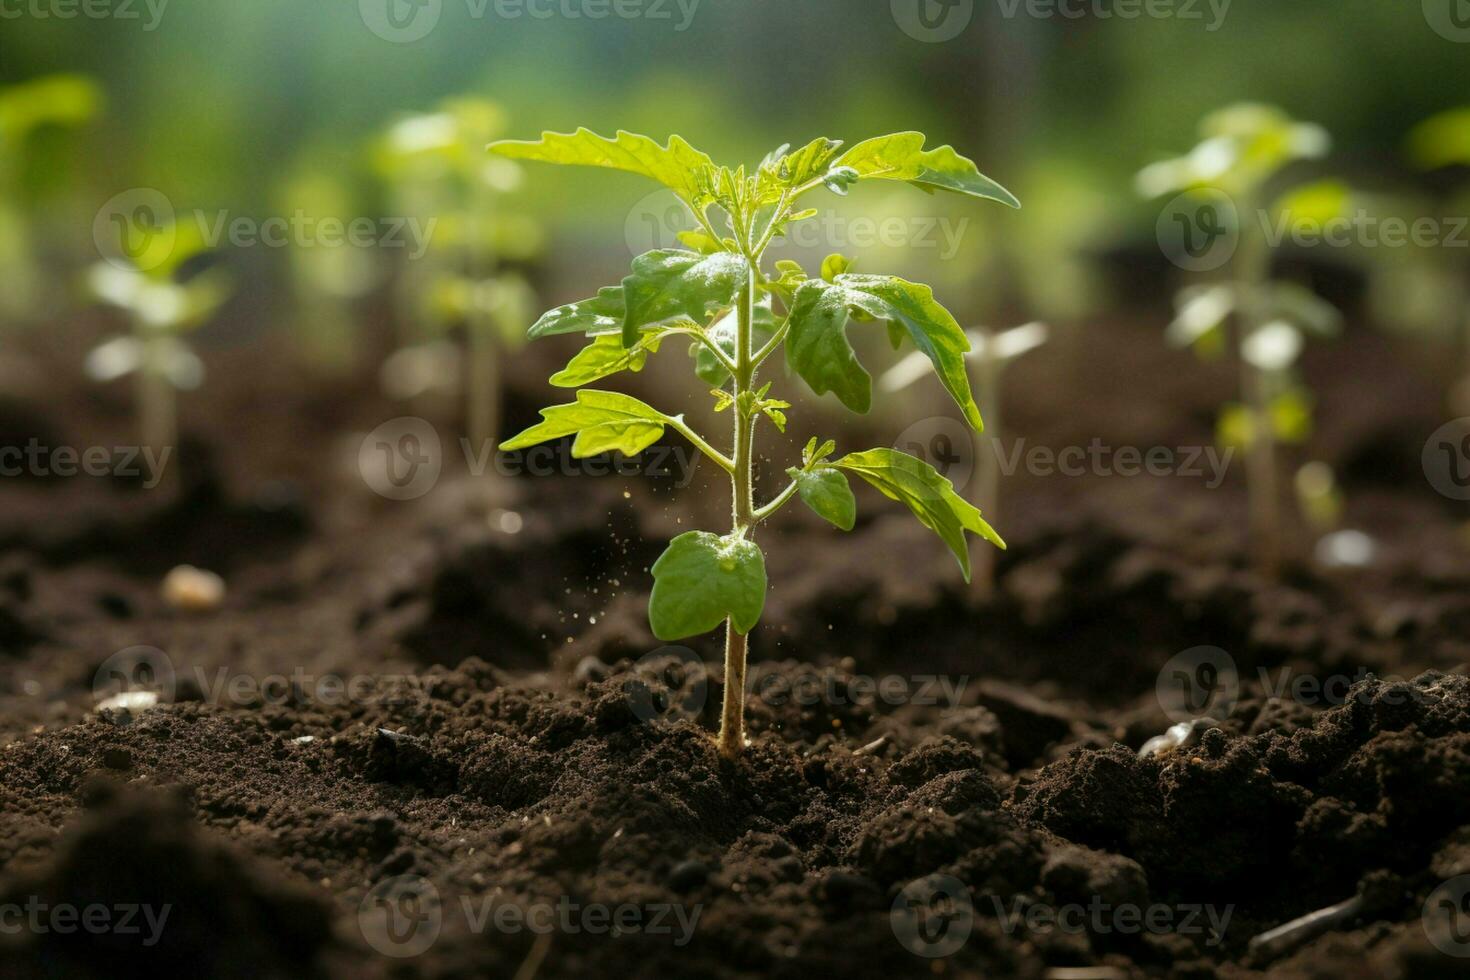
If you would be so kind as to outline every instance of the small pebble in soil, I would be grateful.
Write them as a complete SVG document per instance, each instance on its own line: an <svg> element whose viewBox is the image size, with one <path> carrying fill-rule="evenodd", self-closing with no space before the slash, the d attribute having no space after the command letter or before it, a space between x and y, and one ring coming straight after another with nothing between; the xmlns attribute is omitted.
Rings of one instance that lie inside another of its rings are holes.
<svg viewBox="0 0 1470 980"><path fill-rule="evenodd" d="M162 595L167 604L178 611L196 613L213 611L222 604L225 593L225 582L218 574L189 565L179 565L171 570L165 577L162 584Z"/></svg>

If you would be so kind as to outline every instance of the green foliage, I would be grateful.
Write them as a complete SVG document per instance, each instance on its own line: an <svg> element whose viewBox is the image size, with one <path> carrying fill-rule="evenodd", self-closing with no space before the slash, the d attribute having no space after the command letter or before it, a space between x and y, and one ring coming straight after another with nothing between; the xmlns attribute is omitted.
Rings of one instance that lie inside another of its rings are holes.
<svg viewBox="0 0 1470 980"><path fill-rule="evenodd" d="M748 633L758 621L764 605L767 583L763 554L754 543L736 532L722 537L705 531L690 531L675 538L651 569L654 580L649 610L651 628L658 639L668 642L709 632L728 619L738 633Z"/></svg>
<svg viewBox="0 0 1470 980"><path fill-rule="evenodd" d="M543 410L543 421L501 445L507 451L574 434L575 456L614 450L637 454L673 428L731 476L736 515L729 535L694 530L676 538L652 568L651 625L660 640L673 640L704 633L728 621L731 636L746 634L759 620L767 587L764 560L752 537L755 529L795 496L827 522L848 531L856 524L856 501L847 478L852 473L906 506L952 550L968 578L967 531L1003 548L1000 538L931 466L891 449L876 449L832 459L836 443L809 441L787 489L762 507L753 502L753 432L762 418L784 434L790 403L770 395L771 382L758 382L759 368L784 345L789 365L818 395L831 390L852 411L869 410L872 381L847 340L848 323L886 324L891 340L908 340L922 353L971 426L982 427L963 361L971 342L926 286L890 276L852 273L850 259L833 254L812 279L797 262L782 261L768 274L760 260L771 241L816 212L797 208L797 200L821 187L842 194L868 180L904 181L929 193L941 190L1018 207L1012 196L949 146L926 150L921 133L899 133L867 140L844 151L840 141L819 138L794 151L782 146L752 169L720 167L677 136L664 144L624 131L609 139L583 129L571 134L546 133L539 140L492 143L491 152L515 159L610 168L646 176L672 190L689 209L699 229L680 236L686 248L654 250L634 259L630 276L587 299L548 311L530 328L532 338L579 332L592 340L552 381L571 388L623 371L639 371L671 336L690 338L696 375L713 389L715 411L734 413L736 436L730 456L717 451L683 422L628 396L583 389L576 403Z"/></svg>

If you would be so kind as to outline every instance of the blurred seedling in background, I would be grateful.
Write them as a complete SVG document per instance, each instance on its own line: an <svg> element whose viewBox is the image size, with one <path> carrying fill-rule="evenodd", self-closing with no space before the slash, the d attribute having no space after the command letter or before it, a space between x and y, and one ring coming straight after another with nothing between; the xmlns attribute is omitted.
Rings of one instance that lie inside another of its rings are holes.
<svg viewBox="0 0 1470 980"><path fill-rule="evenodd" d="M350 370L359 347L352 305L380 281L380 269L377 250L346 241L297 243L289 250L290 278L298 324L291 334L301 342L308 363L331 374ZM280 194L284 213L309 215L313 220L336 219L346 225L354 211L350 186L323 169L303 169L283 184Z"/></svg>
<svg viewBox="0 0 1470 980"><path fill-rule="evenodd" d="M1332 181L1303 186L1283 195L1273 185L1276 175L1292 162L1324 156L1330 144L1326 131L1314 124L1297 122L1275 107L1243 102L1207 116L1201 126L1202 142L1184 157L1153 164L1139 173L1137 185L1144 195L1224 193L1233 205L1236 247L1220 279L1181 290L1176 301L1176 317L1166 330L1169 343L1191 347L1204 356L1217 356L1232 347L1240 368L1240 402L1225 405L1217 422L1217 439L1223 444L1245 450L1252 549L1259 570L1270 576L1278 572L1282 531L1277 446L1304 442L1311 433L1313 399L1295 370L1306 336L1333 337L1340 332L1340 316L1332 306L1299 284L1271 279L1271 228L1287 228L1306 222L1324 223L1343 214L1348 197L1346 188Z"/></svg>
<svg viewBox="0 0 1470 980"><path fill-rule="evenodd" d="M463 390L466 433L476 452L499 441L502 361L508 352L521 346L536 302L524 278L504 263L524 262L539 251L543 236L539 225L527 215L508 208L506 202L522 181L521 167L509 160L487 155L484 147L504 131L505 115L496 104L482 99L460 98L446 101L437 112L406 117L391 128L379 152L379 169L389 181L395 217L417 218L428 237L422 256L406 258L398 280L398 320L404 331L401 348L384 366L384 387L395 397L414 398L438 388L452 397ZM462 354L449 340L448 330L462 324L466 337ZM443 391L447 377L460 382Z"/></svg>
<svg viewBox="0 0 1470 980"><path fill-rule="evenodd" d="M1393 300L1416 301L1432 327L1450 331L1460 350L1460 378L1450 394L1451 409L1460 414L1470 414L1470 280L1470 262L1466 261L1465 237L1470 234L1463 222L1470 213L1470 128L1470 106L1439 113L1415 127L1408 138L1408 152L1414 166L1443 180L1447 187L1423 208L1443 218L1444 236L1456 235L1460 247L1446 247L1449 243L1440 241L1430 248L1417 247L1406 253L1416 261L1400 270L1414 277L1402 289L1395 290Z"/></svg>
<svg viewBox="0 0 1470 980"><path fill-rule="evenodd" d="M971 348L965 358L974 366L971 374L981 415L985 420L985 430L972 430L976 489L971 496L972 502L994 522L998 522L1000 510L1000 441L1003 435L1001 420L1001 386L1005 368L1022 355L1038 348L1047 342L1050 330L1045 323L1033 322L998 332L982 326L966 332ZM880 386L884 391L897 392L909 387L926 375L931 367L923 351L913 351L880 378ZM989 595L994 589L994 552L982 546L973 554L975 584L982 595Z"/></svg>
<svg viewBox="0 0 1470 980"><path fill-rule="evenodd" d="M177 392L197 389L204 381L204 366L187 342L187 335L207 321L230 295L228 278L218 269L209 269L187 276L182 275L184 265L204 252L203 232L197 223L152 223L135 218L120 230L117 253L93 265L86 274L86 285L93 298L127 313L131 332L106 341L86 355L85 371L94 381L107 382L127 376L133 377L141 447L151 451L160 462L169 459L164 453L178 454Z"/></svg>
<svg viewBox="0 0 1470 980"><path fill-rule="evenodd" d="M6 285L0 292L0 322L27 319L34 311L43 279L40 274L31 219L26 209L32 197L27 186L28 153L37 134L47 127L75 127L90 121L100 109L102 96L92 81L79 75L56 74L0 88L0 268L5 269Z"/></svg>
<svg viewBox="0 0 1470 980"><path fill-rule="evenodd" d="M966 531L1004 547L996 533L933 467L914 457L885 447L835 457L836 442L812 437L788 473L790 484L764 505L754 501L755 431L762 417L784 434L790 403L771 395L772 382L760 383L759 369L783 347L787 365L819 395L832 391L849 410L866 413L870 408L872 382L847 339L847 322L884 322L895 347L906 338L922 351L972 428L983 426L965 366L970 340L928 287L889 276L852 273L844 256L830 255L813 278L794 260L779 260L770 274L761 266L766 249L795 223L817 215L802 199L823 187L840 195L866 180L901 180L928 192L945 190L1019 207L1014 197L948 146L926 151L923 134L910 132L872 138L843 151L841 141L820 138L794 151L782 146L752 169L721 167L676 135L664 147L647 137L624 132L609 140L584 129L572 134L545 133L539 141L498 141L490 149L509 158L612 168L649 177L675 192L699 226L678 236L686 248L654 249L634 259L630 275L591 298L552 309L531 326L531 338L579 332L592 340L551 382L577 388L624 371L639 371L662 346L687 338L697 376L711 388L715 410L732 416L731 452L718 451L678 415L669 415L623 393L583 388L574 402L543 409L543 421L501 445L506 452L573 435L572 455L579 458L615 451L636 455L674 429L731 477L733 526L727 535L692 530L675 538L654 565L649 617L653 633L666 643L725 627L725 684L718 748L729 759L744 751L744 695L748 637L763 612L767 583L764 555L754 540L755 529L796 496L825 520L846 531L855 526L856 502L847 477L854 474L906 506L950 548L968 580L971 569Z"/></svg>

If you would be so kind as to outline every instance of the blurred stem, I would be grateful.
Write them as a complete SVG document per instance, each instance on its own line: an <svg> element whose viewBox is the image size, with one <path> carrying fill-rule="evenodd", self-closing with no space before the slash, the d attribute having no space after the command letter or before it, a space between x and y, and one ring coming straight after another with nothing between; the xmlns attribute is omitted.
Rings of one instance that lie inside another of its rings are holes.
<svg viewBox="0 0 1470 980"><path fill-rule="evenodd" d="M155 474L161 488L169 486L176 470L177 440L176 392L167 375L169 350L168 337L146 330L137 322L134 333L141 345L141 362L135 376L138 419L142 447L150 451L162 466L162 472Z"/></svg>
<svg viewBox="0 0 1470 980"><path fill-rule="evenodd" d="M755 520L753 504L753 407L744 406L744 396L751 388L754 371L751 347L754 301L755 279L759 252L747 255L750 265L747 284L738 301L737 316L736 370L733 375L734 417L732 491L732 534L744 536L751 533ZM725 679L718 747L721 754L731 760L739 758L745 749L744 700L748 646L748 636L737 631L732 619L726 621Z"/></svg>
<svg viewBox="0 0 1470 980"><path fill-rule="evenodd" d="M1000 452L1001 414L999 387L1002 364L992 355L990 329L982 327L980 331L986 335L986 347L978 359L978 402L985 428L984 432L972 431L977 481L975 504L993 526L999 518L1000 475L998 457ZM996 550L987 542L976 537L970 544L973 560L975 587L980 596L988 599L994 592Z"/></svg>
<svg viewBox="0 0 1470 980"><path fill-rule="evenodd" d="M467 424L471 444L477 453L487 446L492 448L498 444L501 387L499 346L496 342L494 325L487 313L477 309L470 317L468 335L469 346Z"/></svg>
<svg viewBox="0 0 1470 980"><path fill-rule="evenodd" d="M1244 295L1239 315L1240 364L1242 397L1250 419L1247 453L1247 482L1251 545L1258 570L1267 577L1275 577L1279 571L1281 530L1275 437L1269 402L1270 394L1265 373L1242 356L1245 344L1263 324L1262 295L1270 274L1270 249L1257 223L1258 200L1252 197L1243 200L1239 249L1236 258L1237 277L1243 285Z"/></svg>

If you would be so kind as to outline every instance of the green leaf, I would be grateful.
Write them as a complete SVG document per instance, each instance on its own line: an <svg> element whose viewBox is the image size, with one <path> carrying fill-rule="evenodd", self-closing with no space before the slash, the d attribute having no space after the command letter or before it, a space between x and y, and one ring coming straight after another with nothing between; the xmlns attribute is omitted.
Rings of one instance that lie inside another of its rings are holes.
<svg viewBox="0 0 1470 980"><path fill-rule="evenodd" d="M624 345L632 346L641 327L686 317L702 325L714 311L731 306L739 292L748 283L748 264L742 256L727 252L705 255L680 249L661 249L645 253L634 260L631 274L623 280L622 289L625 308L622 329Z"/></svg>
<svg viewBox="0 0 1470 980"><path fill-rule="evenodd" d="M846 273L851 267L852 261L839 253L834 253L829 255L822 261L820 272L821 278L829 282L834 281L837 276Z"/></svg>
<svg viewBox="0 0 1470 980"><path fill-rule="evenodd" d="M1002 186L979 172L974 163L946 145L932 150L924 150L925 135L917 132L905 132L872 138L854 145L835 161L833 168L847 167L856 171L860 178L903 180L926 191L945 190L998 202L1014 208L1020 208L1020 202Z"/></svg>
<svg viewBox="0 0 1470 980"><path fill-rule="evenodd" d="M810 471L804 471L793 467L787 471L796 483L800 498L816 514L844 531L851 531L855 524L856 514L856 501L846 476L835 468L823 467Z"/></svg>
<svg viewBox="0 0 1470 980"><path fill-rule="evenodd" d="M832 390L851 411L867 412L871 405L871 377L859 363L844 331L849 313L890 321L890 339L896 336L894 325L900 328L930 360L942 382L977 432L984 426L970 388L964 356L970 349L969 341L950 313L934 300L931 288L893 277L841 273L831 284L821 280L807 280L797 291L790 316L791 326L786 346L788 363L820 395Z"/></svg>
<svg viewBox="0 0 1470 980"><path fill-rule="evenodd" d="M971 573L970 557L964 532L970 531L1004 550L1005 544L995 531L983 520L979 510L959 496L951 482L922 460L891 449L878 448L848 455L832 462L834 466L856 473L886 496L905 504L922 524L938 534L958 560L967 582Z"/></svg>
<svg viewBox="0 0 1470 980"><path fill-rule="evenodd" d="M764 606L767 584L763 554L753 542L736 535L720 537L708 532L692 531L676 537L652 567L654 583L649 605L650 626L658 640L669 642L709 632L729 618L737 633L746 634L757 624Z"/></svg>
<svg viewBox="0 0 1470 980"><path fill-rule="evenodd" d="M596 390L580 390L575 403L550 407L540 411L544 420L500 445L501 451L513 451L572 434L576 435L572 448L572 455L577 459L615 450L632 457L661 438L670 418L635 398L619 393Z"/></svg>
<svg viewBox="0 0 1470 980"><path fill-rule="evenodd" d="M621 285L602 288L595 297L557 307L543 314L531 328L528 335L533 339L568 333L582 333L590 337L613 333L621 334L625 311Z"/></svg>
<svg viewBox="0 0 1470 980"><path fill-rule="evenodd" d="M550 377L550 383L559 387L577 387L625 370L636 373L642 370L650 354L657 352L663 336L657 331L644 334L632 348L624 348L620 335L610 334L599 336L572 359L564 369Z"/></svg>
<svg viewBox="0 0 1470 980"><path fill-rule="evenodd" d="M729 373L704 344L698 343L694 349L696 375L704 382L714 387L723 387L730 379ZM738 314L734 310L717 321L706 333L732 361L736 359L736 344L738 328ZM777 327L775 315L768 302L753 307L752 350L758 350L772 337Z"/></svg>
<svg viewBox="0 0 1470 980"><path fill-rule="evenodd" d="M665 147L646 136L620 131L611 139L600 136L585 128L579 128L575 133L563 134L544 132L541 139L532 141L500 141L490 144L489 151L506 157L567 165L582 165L622 170L650 178L670 188L694 208L707 201L706 186L716 168L708 155L693 148L679 136L672 136Z"/></svg>

